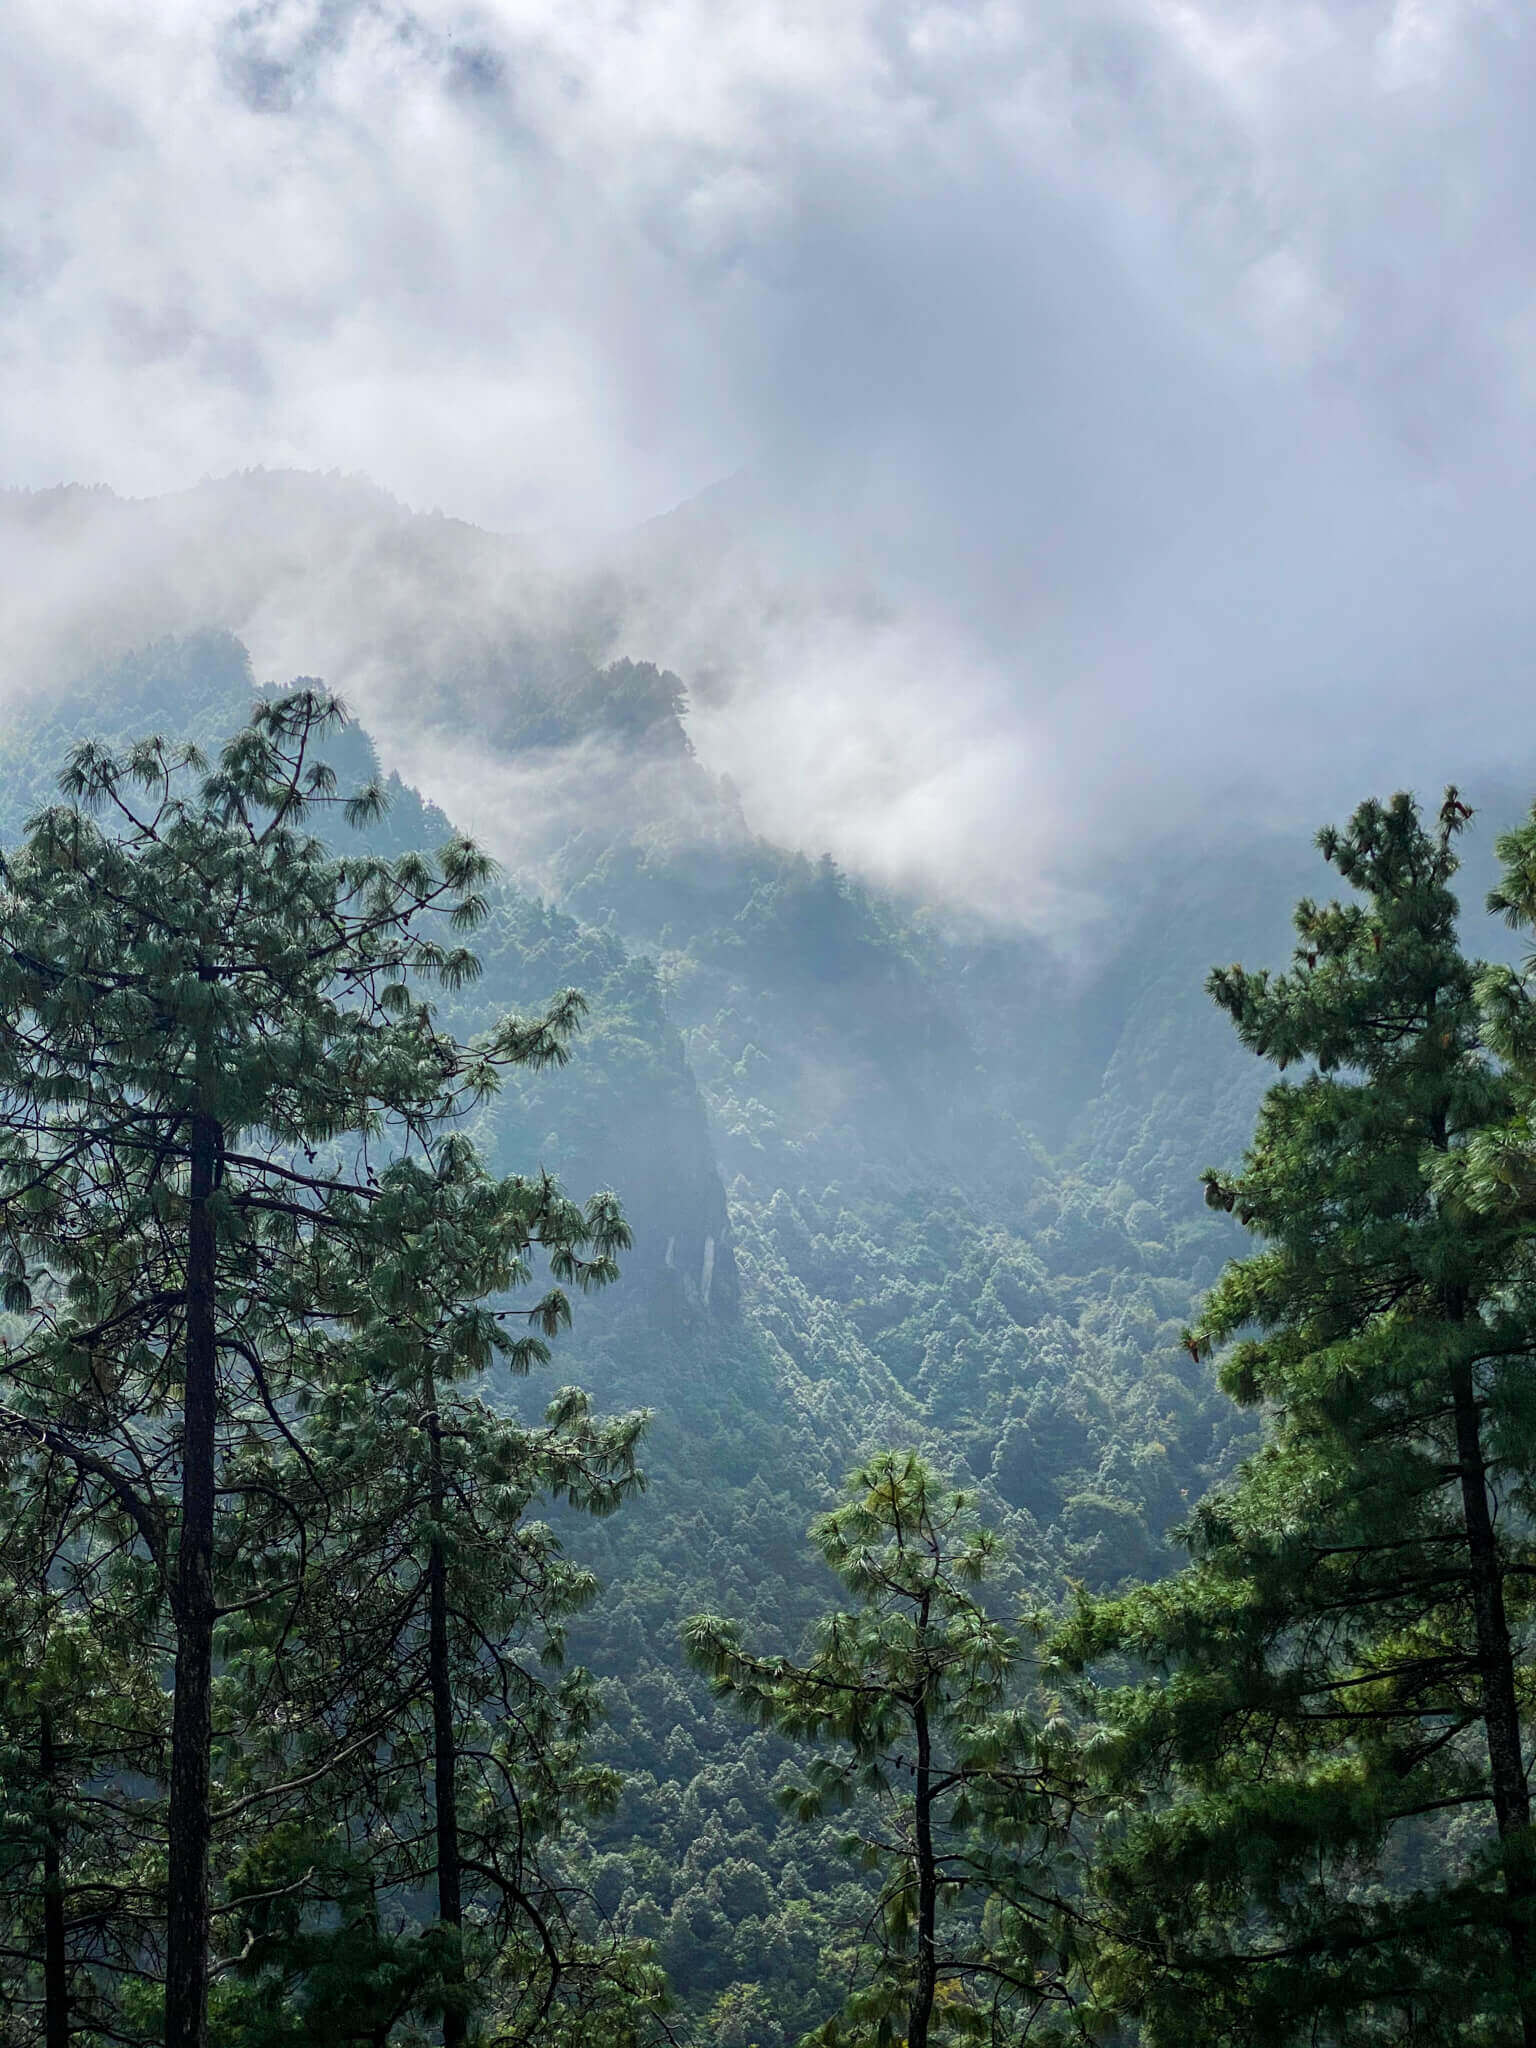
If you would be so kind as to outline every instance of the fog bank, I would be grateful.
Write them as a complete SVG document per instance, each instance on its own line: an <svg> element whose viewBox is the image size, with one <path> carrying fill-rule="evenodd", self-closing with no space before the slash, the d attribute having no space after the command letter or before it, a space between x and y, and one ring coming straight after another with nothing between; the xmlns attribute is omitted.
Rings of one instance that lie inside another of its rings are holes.
<svg viewBox="0 0 1536 2048"><path fill-rule="evenodd" d="M445 545L416 657L532 619L543 633L578 589L582 645L670 662L689 681L700 756L734 778L759 829L1010 917L1049 918L1152 835L1227 815L1311 824L1370 787L1536 776L1526 671L1536 607L1528 565L1536 395L1531 16L1494 0L898 4L522 5L283 0L241 10L105 1L67 12L20 0L0 100L6 134L0 481L34 487L75 479L154 496L250 464L350 471L513 539ZM408 763L413 705L362 647L387 561L369 540L365 577L278 504L264 593L236 562L220 595L205 546L198 593L273 672L334 663ZM92 639L92 584L139 585L143 622L190 608L172 567L147 591L124 523L96 575L46 577L18 553L4 579L9 665L19 673L61 605Z"/></svg>

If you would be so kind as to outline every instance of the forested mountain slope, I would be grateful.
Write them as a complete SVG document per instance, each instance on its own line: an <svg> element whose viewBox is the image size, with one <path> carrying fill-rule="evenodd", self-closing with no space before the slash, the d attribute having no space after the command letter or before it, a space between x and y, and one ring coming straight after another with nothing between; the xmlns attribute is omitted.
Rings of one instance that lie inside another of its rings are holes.
<svg viewBox="0 0 1536 2048"><path fill-rule="evenodd" d="M609 1523L571 1531L607 1586L576 1647L605 1682L612 1752L631 1780L623 1809L590 1845L591 1873L603 1907L656 1941L701 2042L786 2042L827 2009L828 1951L858 1893L833 1837L783 1825L771 1796L783 1750L714 1706L678 1652L679 1619L702 1606L750 1620L755 1638L790 1645L826 1593L807 1561L802 1532L857 1454L884 1444L923 1443L950 1472L977 1482L1013 1540L1014 1597L1053 1602L1076 1577L1098 1588L1165 1567L1167 1527L1235 1454L1240 1419L1179 1338L1237 1233L1201 1204L1198 1167L1231 1160L1248 1134L1263 1075L1229 1044L1200 987L1210 957L1273 957L1301 864L1258 843L1216 874L1154 863L1120 907L1114 943L1091 968L1028 938L967 930L759 839L689 753L675 678L635 664L587 666L575 695L554 675L496 729L493 753L515 770L582 732L625 733L689 797L678 812L592 813L541 852L546 899L504 879L478 946L486 972L453 1006L458 1031L571 984L586 990L591 1018L573 1065L520 1083L487 1112L483 1136L501 1166L549 1166L577 1194L612 1184L636 1232L624 1279L605 1299L582 1304L554 1368L609 1408L652 1407L647 1495ZM254 685L243 649L225 632L161 641L34 696L7 721L0 820L6 838L43 798L71 739L161 730L208 743L243 717ZM395 779L380 836L389 850L442 840L447 819ZM336 753L343 779L372 772L371 744L355 729ZM507 1386L508 1400L543 1400L545 1389Z"/></svg>

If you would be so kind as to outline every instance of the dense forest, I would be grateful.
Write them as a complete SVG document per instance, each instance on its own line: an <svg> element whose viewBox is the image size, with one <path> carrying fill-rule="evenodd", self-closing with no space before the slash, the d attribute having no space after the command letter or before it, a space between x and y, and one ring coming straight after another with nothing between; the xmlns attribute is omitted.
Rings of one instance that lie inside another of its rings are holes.
<svg viewBox="0 0 1536 2048"><path fill-rule="evenodd" d="M1495 918L1452 894L1469 806L1371 800L1309 848L1255 833L1212 869L1160 848L1084 957L901 899L762 839L690 751L676 676L526 635L496 673L495 755L561 777L524 865L499 869L398 776L316 681L258 689L236 638L201 630L59 674L11 707L0 787L0 1444L1 2038L21 2044L653 2043L723 2048L982 2042L1536 2044L1529 1658L1536 1010L1518 965L1536 916L1536 826L1481 840ZM585 808L568 800L573 758L606 780ZM458 710L487 669L454 669Z"/></svg>

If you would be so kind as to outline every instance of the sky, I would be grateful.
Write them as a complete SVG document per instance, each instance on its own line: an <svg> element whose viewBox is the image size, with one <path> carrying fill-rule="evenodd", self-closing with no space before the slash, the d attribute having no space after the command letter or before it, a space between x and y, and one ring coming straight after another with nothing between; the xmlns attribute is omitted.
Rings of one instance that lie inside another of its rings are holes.
<svg viewBox="0 0 1536 2048"><path fill-rule="evenodd" d="M697 535L694 570L640 611L633 648L731 681L696 691L695 740L764 830L1006 912L1195 815L1318 819L1368 788L1536 775L1531 676L1536 385L1536 26L1518 0L776 0L265 1L235 9L201 0L9 0L0 121L0 484L94 481L149 495L252 464L364 472L411 503L518 533L614 536L733 476L753 481L746 538L724 554Z"/></svg>

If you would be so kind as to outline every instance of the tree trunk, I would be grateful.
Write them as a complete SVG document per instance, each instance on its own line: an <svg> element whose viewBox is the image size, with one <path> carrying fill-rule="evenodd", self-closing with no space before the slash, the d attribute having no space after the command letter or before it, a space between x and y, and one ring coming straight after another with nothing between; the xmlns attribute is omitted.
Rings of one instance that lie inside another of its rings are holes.
<svg viewBox="0 0 1536 2048"><path fill-rule="evenodd" d="M1536 1990L1530 1982L1531 1954L1530 1909L1536 1893L1531 1874L1530 1799L1524 1766L1513 1657L1497 1545L1490 1512L1474 1382L1470 1368L1462 1365L1453 1374L1452 1387L1473 1612L1494 1812L1501 1844L1521 1837L1505 1867L1505 1882L1512 1909L1506 1925L1513 1969L1519 1984L1519 2007L1524 2048L1536 2048Z"/></svg>
<svg viewBox="0 0 1536 2048"><path fill-rule="evenodd" d="M931 1737L925 1696L920 1695L913 1710L916 1746L915 1836L918 1894L916 1976L909 2014L908 2048L928 2048L930 2026L936 1991L936 1915L937 1877L932 1835L932 1770Z"/></svg>
<svg viewBox="0 0 1536 2048"><path fill-rule="evenodd" d="M434 1794L439 1924L450 1932L453 1945L446 1962L447 1997L443 2018L443 2048L462 2048L468 2033L462 1998L464 1979L462 1953L462 1878L456 1804L456 1746L448 1635L446 1560L440 1532L446 1505L440 1422L435 1403L435 1390L428 1386L428 1428L430 1447L430 1505L433 1527L428 1564L429 1631L428 1661L433 1723Z"/></svg>
<svg viewBox="0 0 1536 2048"><path fill-rule="evenodd" d="M215 1614L212 1567L215 1510L216 1340L216 1280L215 1235L211 1204L217 1177L220 1135L215 1119L199 1109L192 1117L183 1430L182 1518L172 1594L176 1639L168 1845L168 1892L166 1970L166 2048L207 2048L212 1655Z"/></svg>
<svg viewBox="0 0 1536 2048"><path fill-rule="evenodd" d="M69 1992L61 1834L57 1800L56 1767L51 1709L45 1704L40 1709L39 1732L39 1766L45 1804L43 1862L44 2007L44 2048L69 2048L70 2033Z"/></svg>

